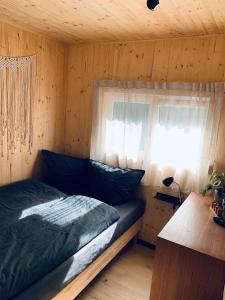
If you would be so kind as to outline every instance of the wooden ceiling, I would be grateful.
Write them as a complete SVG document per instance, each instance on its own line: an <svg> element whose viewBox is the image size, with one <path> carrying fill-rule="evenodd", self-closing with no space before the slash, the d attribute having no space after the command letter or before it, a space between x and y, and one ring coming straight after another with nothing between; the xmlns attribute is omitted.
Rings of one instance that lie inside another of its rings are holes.
<svg viewBox="0 0 225 300"><path fill-rule="evenodd" d="M81 42L97 40L100 41L141 40L157 38L165 38L186 36L216 34L225 34L225 0L161 0L160 5L154 13L146 8L146 0L0 0L0 21L6 22L11 24L67 42Z"/></svg>

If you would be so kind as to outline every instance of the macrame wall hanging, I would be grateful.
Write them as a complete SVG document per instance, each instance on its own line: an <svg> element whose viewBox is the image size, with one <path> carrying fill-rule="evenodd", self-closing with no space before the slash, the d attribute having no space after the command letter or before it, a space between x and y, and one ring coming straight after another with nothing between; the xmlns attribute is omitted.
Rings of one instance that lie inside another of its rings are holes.
<svg viewBox="0 0 225 300"><path fill-rule="evenodd" d="M19 148L21 152L22 146L28 146L29 151L31 150L33 139L33 120L34 98L36 78L36 55L31 56L19 57L4 57L0 56L0 132L0 144L1 156L12 154Z"/></svg>

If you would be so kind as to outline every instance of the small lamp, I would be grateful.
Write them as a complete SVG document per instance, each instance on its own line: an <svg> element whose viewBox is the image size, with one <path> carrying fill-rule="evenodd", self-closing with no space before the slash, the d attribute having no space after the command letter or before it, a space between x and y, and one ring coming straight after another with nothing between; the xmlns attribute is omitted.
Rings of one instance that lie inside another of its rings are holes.
<svg viewBox="0 0 225 300"><path fill-rule="evenodd" d="M175 182L173 177L168 177L166 178L161 182L167 187L171 186L172 183L173 185L173 183L177 185L178 187L179 196L180 204L181 206L182 202L181 192L180 185L176 182Z"/></svg>

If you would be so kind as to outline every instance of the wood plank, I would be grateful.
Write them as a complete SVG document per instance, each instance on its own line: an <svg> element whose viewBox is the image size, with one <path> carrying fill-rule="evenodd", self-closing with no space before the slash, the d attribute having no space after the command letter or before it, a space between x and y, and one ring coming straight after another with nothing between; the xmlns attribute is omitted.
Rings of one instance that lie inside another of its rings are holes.
<svg viewBox="0 0 225 300"><path fill-rule="evenodd" d="M20 141L16 141L16 150L7 157L7 140L5 140L0 158L0 185L27 178L38 171L39 159L39 149L46 148L58 151L64 151L65 109L65 73L67 70L66 58L67 50L67 46L61 43L44 38L5 24L0 23L0 56L20 56L29 55L37 53L37 85L36 94L32 104L34 109L34 121L33 125L34 131L34 139L30 154L28 147L28 141L22 147Z"/></svg>
<svg viewBox="0 0 225 300"><path fill-rule="evenodd" d="M113 41L136 40L146 40L156 38L165 38L225 33L225 2L222 0L195 0L194 2L191 0L164 0L160 2L160 6L153 12L146 8L146 1L140 0L125 0L121 1L103 0L91 1L93 0L63 0L51 0L47 1L41 0L32 0L32 4L29 0L1 0L0 5L0 20L11 24L18 25L29 30L71 43L87 41Z"/></svg>
<svg viewBox="0 0 225 300"><path fill-rule="evenodd" d="M117 299L122 300L149 300L150 286L152 274L152 270L154 259L154 251L139 245L128 245L125 249L121 251L115 259L102 271L80 295L75 299L80 300L113 300Z"/></svg>
<svg viewBox="0 0 225 300"><path fill-rule="evenodd" d="M140 230L142 222L141 218L133 225L119 238L108 248L90 265L81 273L70 283L60 292L52 299L56 300L72 300L88 285L105 266L118 254L121 250Z"/></svg>

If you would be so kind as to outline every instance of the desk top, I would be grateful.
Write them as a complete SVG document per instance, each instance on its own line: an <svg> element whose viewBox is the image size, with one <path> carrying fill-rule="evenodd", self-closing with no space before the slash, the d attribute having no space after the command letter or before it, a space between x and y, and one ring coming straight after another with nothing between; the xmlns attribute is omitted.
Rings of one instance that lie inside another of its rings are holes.
<svg viewBox="0 0 225 300"><path fill-rule="evenodd" d="M212 197L204 197L196 193L191 193L160 233L158 236L158 238L164 239L180 245L202 253L224 261L225 261L225 228L218 225L213 221L213 213L210 209L210 205L212 201Z"/></svg>

